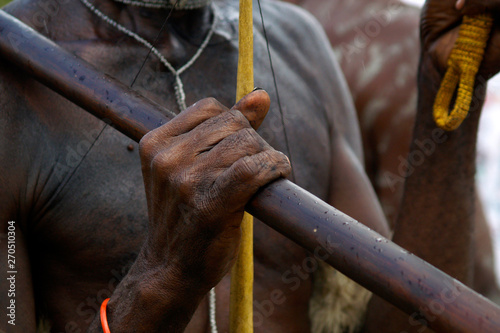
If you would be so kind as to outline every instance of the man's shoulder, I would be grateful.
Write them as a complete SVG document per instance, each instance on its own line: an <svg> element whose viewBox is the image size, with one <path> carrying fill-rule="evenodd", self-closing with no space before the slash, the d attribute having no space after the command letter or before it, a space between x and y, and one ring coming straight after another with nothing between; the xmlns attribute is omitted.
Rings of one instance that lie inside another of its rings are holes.
<svg viewBox="0 0 500 333"><path fill-rule="evenodd" d="M73 40L75 34L83 29L77 25L82 22L82 17L77 17L79 12L82 7L77 1L65 0L46 0L42 1L34 0L14 0L1 9L18 19L38 32L54 40L63 40L67 38ZM73 16L78 19L68 19Z"/></svg>
<svg viewBox="0 0 500 333"><path fill-rule="evenodd" d="M17 18L33 28L36 28L35 20L40 22L45 21L45 17L49 8L46 6L42 6L41 1L31 0L14 0L8 4L4 7L2 9L11 15ZM57 4L57 0L54 0L54 3ZM67 2L67 0L58 0L63 1Z"/></svg>
<svg viewBox="0 0 500 333"><path fill-rule="evenodd" d="M277 62L286 67L280 71L280 78L287 82L296 82L298 78L301 82L297 87L314 97L314 107L306 110L324 114L330 128L344 136L350 144L358 156L361 156L361 147L359 130L350 93L329 41L322 27L314 16L298 6L280 1L268 0L261 0L262 12L264 18L267 35L271 49L273 58L280 58ZM256 30L264 34L260 20L260 13L257 6L257 16L254 12L254 22Z"/></svg>
<svg viewBox="0 0 500 333"><path fill-rule="evenodd" d="M265 25L265 32L264 30L258 5L254 9L254 24L257 37L254 43L256 44L268 42L271 49L272 56L278 58L290 68L293 68L297 75L307 80L320 79L319 75L326 80L337 81L336 74L340 71L329 41L323 29L315 17L303 9L293 4L272 0L261 0L262 15Z"/></svg>
<svg viewBox="0 0 500 333"><path fill-rule="evenodd" d="M323 30L319 23L314 16L302 8L291 3L277 0L260 0L253 3L253 13L254 27L257 33L263 34L263 21L264 21L267 34L271 43L283 43L286 41L294 41L304 43L316 43L325 41ZM220 13L224 19L233 22L237 22L239 5L238 0L215 0Z"/></svg>
<svg viewBox="0 0 500 333"><path fill-rule="evenodd" d="M261 0L260 3L263 14L271 16L274 21L280 22L280 24L288 24L293 27L295 24L299 24L309 25L315 21L314 16L307 11L300 7L292 3L278 0ZM257 6L253 9L259 11L258 1Z"/></svg>
<svg viewBox="0 0 500 333"><path fill-rule="evenodd" d="M321 44L322 46L329 45L328 41L321 26L315 17L307 11L302 8L290 3L276 0L261 0L262 15L264 18L267 32L271 37L276 38L286 39L292 42L301 44L301 50L308 50L306 46L310 46ZM259 7L256 6L254 18L257 30L262 30L262 25Z"/></svg>

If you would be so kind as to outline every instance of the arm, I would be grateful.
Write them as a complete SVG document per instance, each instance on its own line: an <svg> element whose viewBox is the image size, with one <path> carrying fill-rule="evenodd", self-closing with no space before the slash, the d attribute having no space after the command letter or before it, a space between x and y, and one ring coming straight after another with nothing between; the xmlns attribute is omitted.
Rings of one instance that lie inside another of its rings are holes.
<svg viewBox="0 0 500 333"><path fill-rule="evenodd" d="M494 60L497 56L494 51L498 44L498 32L494 32L481 69L477 77L474 97L469 116L456 131L446 133L435 126L432 116L433 102L446 67L446 61L457 36L457 25L464 13L454 9L455 1L428 1L423 13L422 28L422 53L419 70L419 91L418 110L409 159L410 166L402 204L394 235L394 241L418 256L465 283L471 283L472 265L472 240L475 194L474 182L476 137L480 112L485 93L485 80L498 71ZM369 307L369 313L366 326L368 332L376 332L378 327L386 327L388 332L399 332L404 329L409 332L422 331L422 324L379 299L374 297ZM478 12L470 0L471 5L463 11L470 12Z"/></svg>
<svg viewBox="0 0 500 333"><path fill-rule="evenodd" d="M0 122L0 264L2 278L0 282L0 305L3 318L0 331L13 332L32 332L36 331L35 308L27 240L27 222L29 198L26 171L29 155L25 148L31 146L29 139L22 136L31 129L25 117L25 108L18 93L19 87L9 74L9 70L0 65ZM17 273L6 273L11 271Z"/></svg>
<svg viewBox="0 0 500 333"><path fill-rule="evenodd" d="M329 201L331 205L371 228L385 237L390 237L389 228L375 193L363 168L361 163L349 145L341 135L334 134L334 138L332 142L332 151L331 166L332 172L331 185Z"/></svg>

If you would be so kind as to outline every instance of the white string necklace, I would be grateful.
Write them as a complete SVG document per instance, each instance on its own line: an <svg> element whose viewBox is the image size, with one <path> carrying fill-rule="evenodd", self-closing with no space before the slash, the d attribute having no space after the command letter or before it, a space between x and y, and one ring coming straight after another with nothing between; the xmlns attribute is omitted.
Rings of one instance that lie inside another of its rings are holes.
<svg viewBox="0 0 500 333"><path fill-rule="evenodd" d="M189 61L177 70L173 67L163 55L149 42L140 36L116 22L99 10L87 0L80 0L86 7L103 20L123 33L134 39L148 48L152 53L156 55L165 67L174 75L175 79L174 89L175 91L176 101L181 111L187 108L185 98L185 94L182 80L181 80L180 75L190 67L192 66L206 48L214 32L217 21L217 15L215 11L215 7L212 5L213 20L210 28L204 40L196 52Z"/></svg>
<svg viewBox="0 0 500 333"><path fill-rule="evenodd" d="M186 10L187 9L195 9L204 7L211 4L212 0L172 0L168 1L164 0L114 0L114 1L123 3L129 5L144 7L155 8L165 8L169 9L175 6L178 9Z"/></svg>
<svg viewBox="0 0 500 333"><path fill-rule="evenodd" d="M209 321L211 332L212 333L218 333L217 325L216 320L216 298L215 287L210 290L209 295Z"/></svg>
<svg viewBox="0 0 500 333"><path fill-rule="evenodd" d="M185 64L177 70L173 67L159 51L150 43L143 38L113 20L99 10L87 0L80 0L86 7L103 20L120 31L131 37L151 50L171 73L175 76L175 91L177 103L181 111L186 109L185 94L182 81L180 75L191 66L192 66L202 53L208 44L214 32L217 21L217 14L213 5L212 6L213 19L212 24L204 40L192 58ZM209 321L211 333L218 333L216 318L216 298L215 287L210 290L208 297L209 303Z"/></svg>

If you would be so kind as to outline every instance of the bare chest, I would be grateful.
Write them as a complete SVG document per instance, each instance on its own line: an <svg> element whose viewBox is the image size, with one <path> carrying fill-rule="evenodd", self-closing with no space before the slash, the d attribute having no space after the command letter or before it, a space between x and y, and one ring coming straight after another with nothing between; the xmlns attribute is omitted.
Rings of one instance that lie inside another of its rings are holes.
<svg viewBox="0 0 500 333"><path fill-rule="evenodd" d="M133 263L148 230L148 219L137 144L101 122L65 103L58 103L59 99L47 91L41 92L52 106L49 111L40 106L41 117L59 117L60 122L50 122L44 146L52 148L42 165L32 165L46 182L41 198L46 202L43 211L38 213L31 236L31 249L34 279L38 305L43 307L57 329L65 330L68 324L85 327L92 321L100 303L109 296ZM270 144L288 154L292 152L295 175L300 185L322 197L327 197L329 143L327 125L321 114L311 112L307 93L299 87L282 92L283 115L279 112L266 66L256 67L256 81L270 92L273 102L269 115L259 131ZM255 307L262 315L261 331L269 331L285 318L290 318L290 331L304 328L296 322L308 323L307 308L311 285L310 275L300 270L306 255L305 251L257 221L255 231L255 252L256 268ZM209 54L183 76L188 103L212 95L230 107L234 97L235 62L230 51L227 59L207 60L216 58ZM137 89L149 97L175 110L171 74L160 67L150 66L139 77ZM99 64L107 71L126 82L136 73L132 69L139 55L131 54L117 66L116 62ZM229 280L225 278L217 288L218 320L222 328L227 326ZM205 331L207 326L207 304L203 301L187 331ZM285 129L289 137L288 148L284 138ZM90 49L88 54L94 54L98 51ZM54 140L60 135L66 139Z"/></svg>

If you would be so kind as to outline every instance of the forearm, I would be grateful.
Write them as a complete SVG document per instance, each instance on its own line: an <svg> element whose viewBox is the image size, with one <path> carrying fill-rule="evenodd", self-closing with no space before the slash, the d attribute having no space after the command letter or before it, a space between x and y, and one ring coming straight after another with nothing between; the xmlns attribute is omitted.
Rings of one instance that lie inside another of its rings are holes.
<svg viewBox="0 0 500 333"><path fill-rule="evenodd" d="M432 115L433 102L442 77L433 67L423 61L419 76L419 102L415 130L408 160L413 171L406 180L403 200L393 239L397 243L418 256L465 283L469 283L471 274L473 218L475 206L475 189L474 185L477 133L480 111L484 99L485 83L481 79L475 90L469 116L457 130L450 132L443 131L435 125ZM428 148L423 148L422 142L428 143ZM425 158L417 162L417 155Z"/></svg>
<svg viewBox="0 0 500 333"><path fill-rule="evenodd" d="M425 61L420 66L418 112L407 167L408 171L402 205L394 233L393 240L404 248L465 283L469 283L472 275L472 242L475 195L474 191L475 157L476 136L485 87L482 81L478 80L483 86L476 87L469 116L459 128L452 132L445 132L435 125L432 115L433 102L441 80L441 75ZM375 298L370 302L366 330L375 332L377 326L391 327L387 332L399 332L404 329L410 332L421 330L422 326L417 320L403 313L379 298Z"/></svg>
<svg viewBox="0 0 500 333"><path fill-rule="evenodd" d="M106 311L110 332L183 332L202 298L208 292L208 288L200 288L201 284L188 278L172 264L170 268L151 265L141 252L138 258L126 276L117 287L110 298ZM102 332L99 313L90 326L87 332Z"/></svg>

